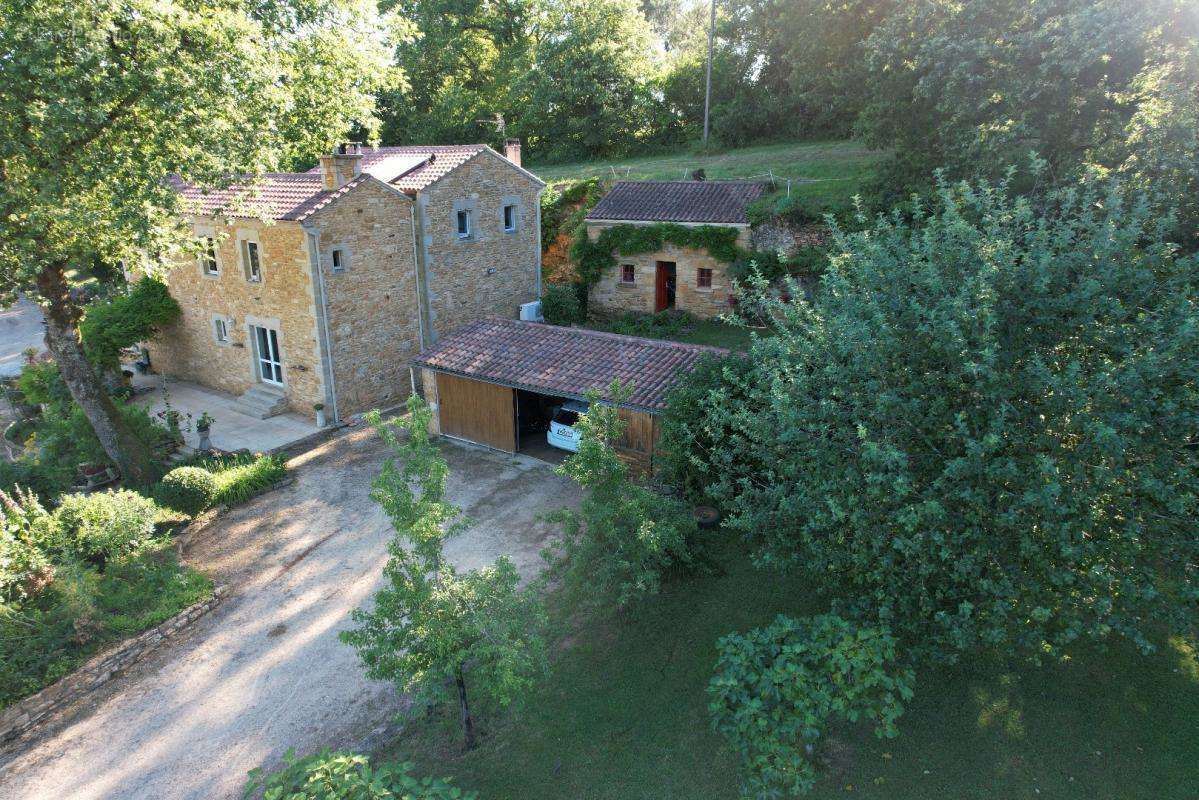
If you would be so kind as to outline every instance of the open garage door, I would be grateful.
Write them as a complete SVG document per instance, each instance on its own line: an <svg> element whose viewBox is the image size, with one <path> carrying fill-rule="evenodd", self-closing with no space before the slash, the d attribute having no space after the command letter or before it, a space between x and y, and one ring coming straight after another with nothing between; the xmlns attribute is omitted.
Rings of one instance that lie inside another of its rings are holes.
<svg viewBox="0 0 1199 800"><path fill-rule="evenodd" d="M516 409L513 389L484 382L442 373L436 374L440 427L443 434L475 442L508 452L516 452Z"/></svg>

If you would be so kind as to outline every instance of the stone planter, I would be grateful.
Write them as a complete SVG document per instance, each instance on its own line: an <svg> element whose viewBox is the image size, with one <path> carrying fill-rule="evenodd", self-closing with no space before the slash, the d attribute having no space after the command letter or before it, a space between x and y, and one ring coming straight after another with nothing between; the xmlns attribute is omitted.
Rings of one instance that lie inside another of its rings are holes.
<svg viewBox="0 0 1199 800"><path fill-rule="evenodd" d="M205 427L203 428L197 427L198 442L197 449L200 451L206 451L212 449L210 437L210 427Z"/></svg>
<svg viewBox="0 0 1199 800"><path fill-rule="evenodd" d="M316 426L322 428L326 426L327 422L324 408L315 409Z"/></svg>

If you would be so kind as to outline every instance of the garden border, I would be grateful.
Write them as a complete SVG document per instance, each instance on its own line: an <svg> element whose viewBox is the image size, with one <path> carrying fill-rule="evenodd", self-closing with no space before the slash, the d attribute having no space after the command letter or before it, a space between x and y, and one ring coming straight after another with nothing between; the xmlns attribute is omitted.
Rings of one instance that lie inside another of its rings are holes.
<svg viewBox="0 0 1199 800"><path fill-rule="evenodd" d="M35 694L18 701L0 713L0 743L6 743L28 732L53 713L84 697L105 684L157 648L160 644L212 610L226 594L228 586L214 587L211 597L190 606L158 625L120 643L114 648L95 655L71 673Z"/></svg>

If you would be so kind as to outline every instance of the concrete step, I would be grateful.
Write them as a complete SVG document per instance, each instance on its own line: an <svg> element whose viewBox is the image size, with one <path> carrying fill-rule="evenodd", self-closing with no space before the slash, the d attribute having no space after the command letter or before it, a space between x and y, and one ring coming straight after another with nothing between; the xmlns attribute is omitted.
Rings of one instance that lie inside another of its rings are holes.
<svg viewBox="0 0 1199 800"><path fill-rule="evenodd" d="M234 404L235 409L239 412L258 419L265 419L282 413L287 410L287 403L286 398L282 390L262 384L258 384L242 394Z"/></svg>

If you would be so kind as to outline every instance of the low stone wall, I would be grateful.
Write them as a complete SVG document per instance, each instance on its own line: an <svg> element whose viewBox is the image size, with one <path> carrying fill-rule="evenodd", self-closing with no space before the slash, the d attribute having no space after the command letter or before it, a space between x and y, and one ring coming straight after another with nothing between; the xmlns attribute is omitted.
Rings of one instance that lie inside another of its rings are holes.
<svg viewBox="0 0 1199 800"><path fill-rule="evenodd" d="M73 672L40 692L16 703L0 713L0 744L13 739L28 731L54 712L84 697L104 684L152 651L164 641L207 613L218 604L226 592L226 586L218 586L214 590L212 597L188 607L163 623L123 642L114 648L96 655Z"/></svg>

